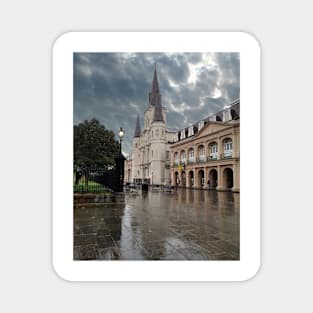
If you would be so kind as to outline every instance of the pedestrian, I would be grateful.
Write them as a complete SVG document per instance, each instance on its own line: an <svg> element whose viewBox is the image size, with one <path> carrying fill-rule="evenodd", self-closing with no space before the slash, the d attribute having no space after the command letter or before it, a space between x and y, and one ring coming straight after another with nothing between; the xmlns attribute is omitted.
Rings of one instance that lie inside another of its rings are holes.
<svg viewBox="0 0 313 313"><path fill-rule="evenodd" d="M210 181L209 179L207 183L208 185L208 189L210 189Z"/></svg>

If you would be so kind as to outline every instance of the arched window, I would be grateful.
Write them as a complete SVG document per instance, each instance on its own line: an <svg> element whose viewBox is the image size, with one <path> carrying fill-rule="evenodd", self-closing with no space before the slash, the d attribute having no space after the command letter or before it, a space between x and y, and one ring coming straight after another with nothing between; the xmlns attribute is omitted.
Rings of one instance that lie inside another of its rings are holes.
<svg viewBox="0 0 313 313"><path fill-rule="evenodd" d="M178 152L175 152L174 155L174 161L175 165L178 165L179 163L179 159Z"/></svg>
<svg viewBox="0 0 313 313"><path fill-rule="evenodd" d="M216 142L212 142L214 143L210 143L209 146L209 153L210 159L217 159L218 157L218 146Z"/></svg>
<svg viewBox="0 0 313 313"><path fill-rule="evenodd" d="M199 161L205 161L205 149L203 145L200 145L198 149L199 155Z"/></svg>
<svg viewBox="0 0 313 313"><path fill-rule="evenodd" d="M189 150L189 156L188 154L189 161L188 159L189 163L194 163L194 149L192 148L190 149Z"/></svg>
<svg viewBox="0 0 313 313"><path fill-rule="evenodd" d="M186 162L186 153L184 149L181 153L181 162L184 163Z"/></svg>
<svg viewBox="0 0 313 313"><path fill-rule="evenodd" d="M224 157L231 157L232 155L232 140L231 138L227 138L223 141L224 151Z"/></svg>

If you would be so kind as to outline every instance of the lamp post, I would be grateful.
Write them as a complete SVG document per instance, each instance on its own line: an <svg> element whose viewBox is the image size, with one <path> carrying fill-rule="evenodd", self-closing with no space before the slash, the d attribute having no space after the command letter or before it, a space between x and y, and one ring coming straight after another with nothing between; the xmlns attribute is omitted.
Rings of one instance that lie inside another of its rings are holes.
<svg viewBox="0 0 313 313"><path fill-rule="evenodd" d="M120 148L118 160L117 165L118 184L118 191L121 192L123 191L124 171L124 161L125 159L122 153L122 142L124 135L124 131L122 127L119 128L118 134L120 141Z"/></svg>
<svg viewBox="0 0 313 313"><path fill-rule="evenodd" d="M118 133L118 135L120 139L120 154L122 154L122 140L124 135L124 131L122 127L120 127L120 129Z"/></svg>

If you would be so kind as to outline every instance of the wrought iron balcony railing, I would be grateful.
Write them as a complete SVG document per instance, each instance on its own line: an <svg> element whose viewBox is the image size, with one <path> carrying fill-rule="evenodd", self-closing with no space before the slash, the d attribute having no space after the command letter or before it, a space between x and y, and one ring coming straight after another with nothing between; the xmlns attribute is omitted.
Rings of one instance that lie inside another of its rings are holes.
<svg viewBox="0 0 313 313"><path fill-rule="evenodd" d="M204 156L202 157L197 158L197 163L206 162L206 158Z"/></svg>
<svg viewBox="0 0 313 313"><path fill-rule="evenodd" d="M207 161L211 161L218 160L218 156L216 153L215 155L211 155L207 157Z"/></svg>

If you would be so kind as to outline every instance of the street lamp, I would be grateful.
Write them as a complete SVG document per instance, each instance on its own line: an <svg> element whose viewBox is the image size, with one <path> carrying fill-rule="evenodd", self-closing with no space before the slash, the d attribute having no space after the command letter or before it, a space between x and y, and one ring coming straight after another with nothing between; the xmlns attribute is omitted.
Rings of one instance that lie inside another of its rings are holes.
<svg viewBox="0 0 313 313"><path fill-rule="evenodd" d="M122 154L122 140L124 135L124 131L122 127L121 126L118 132L118 135L120 139L120 151L117 164L117 174L119 179L118 186L118 191L121 192L123 191L124 171L124 161L125 159L123 155Z"/></svg>
<svg viewBox="0 0 313 313"><path fill-rule="evenodd" d="M119 129L118 135L120 139L120 153L122 153L122 140L124 135L124 131L122 127L120 127L120 131Z"/></svg>

